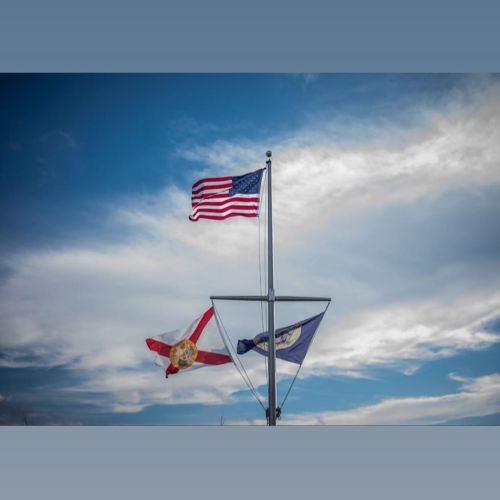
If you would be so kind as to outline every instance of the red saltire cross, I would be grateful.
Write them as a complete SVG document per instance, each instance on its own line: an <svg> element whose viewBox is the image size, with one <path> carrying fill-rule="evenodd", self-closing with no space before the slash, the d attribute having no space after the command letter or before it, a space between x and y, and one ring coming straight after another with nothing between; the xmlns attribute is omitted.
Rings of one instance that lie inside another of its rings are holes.
<svg viewBox="0 0 500 500"><path fill-rule="evenodd" d="M206 364L219 365L232 362L231 357L227 355L205 351L197 349L196 344L208 322L212 319L214 312L214 308L210 307L202 316L191 335L188 339L183 339L174 345L170 345L152 338L145 339L149 349L157 353L162 356L168 357L171 361L165 372L167 379L169 374L174 374L178 372L182 369L189 368L195 361Z"/></svg>

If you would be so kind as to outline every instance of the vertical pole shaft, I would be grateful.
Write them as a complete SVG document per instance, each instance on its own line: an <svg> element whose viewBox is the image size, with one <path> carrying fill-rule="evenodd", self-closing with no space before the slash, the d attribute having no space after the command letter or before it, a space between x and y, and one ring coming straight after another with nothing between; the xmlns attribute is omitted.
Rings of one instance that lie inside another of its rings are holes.
<svg viewBox="0 0 500 500"><path fill-rule="evenodd" d="M268 158L267 162L268 188L268 295L267 299L268 307L268 335L269 339L268 344L268 397L269 411L268 426L276 426L276 376L275 331L274 321L275 319L275 301L274 278L274 263L273 240L272 207L272 184L271 161L272 151L267 151L266 155Z"/></svg>

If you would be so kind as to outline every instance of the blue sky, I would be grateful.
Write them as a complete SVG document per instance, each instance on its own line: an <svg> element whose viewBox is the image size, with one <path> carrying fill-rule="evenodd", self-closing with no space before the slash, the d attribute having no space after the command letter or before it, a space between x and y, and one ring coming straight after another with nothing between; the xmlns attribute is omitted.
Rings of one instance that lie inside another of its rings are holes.
<svg viewBox="0 0 500 500"><path fill-rule="evenodd" d="M262 412L231 365L163 378L144 342L146 337L187 325L207 307L210 293L258 293L258 221L188 222L190 185L202 175L237 175L264 166L266 149L273 149L277 291L283 293L330 295L334 300L285 407L282 423L313 424L500 424L500 228L500 79L490 75L199 75L1 75L0 80L0 423L164 424L219 424L222 415L227 423L264 423ZM249 305L220 305L233 339L260 332L259 311ZM264 359L251 352L243 360L261 394L265 395ZM318 312L311 305L277 310L280 325ZM278 362L280 401L296 366Z"/></svg>

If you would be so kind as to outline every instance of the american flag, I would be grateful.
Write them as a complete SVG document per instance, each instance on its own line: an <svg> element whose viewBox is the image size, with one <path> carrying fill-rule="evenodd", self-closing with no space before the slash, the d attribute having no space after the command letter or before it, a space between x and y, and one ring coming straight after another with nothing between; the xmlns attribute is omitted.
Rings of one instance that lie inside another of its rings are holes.
<svg viewBox="0 0 500 500"><path fill-rule="evenodd" d="M192 187L192 214L188 217L192 221L196 221L202 218L216 220L223 220L233 216L258 217L261 184L264 168L253 172L239 176L231 176L208 178L202 179L194 183Z"/></svg>

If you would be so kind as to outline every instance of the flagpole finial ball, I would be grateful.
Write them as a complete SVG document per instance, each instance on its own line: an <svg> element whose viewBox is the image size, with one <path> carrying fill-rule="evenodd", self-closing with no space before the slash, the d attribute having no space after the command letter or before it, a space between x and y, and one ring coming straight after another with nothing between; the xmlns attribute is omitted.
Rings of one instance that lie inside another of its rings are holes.
<svg viewBox="0 0 500 500"><path fill-rule="evenodd" d="M272 154L272 151L268 150L266 153L266 156L269 158L271 158Z"/></svg>

